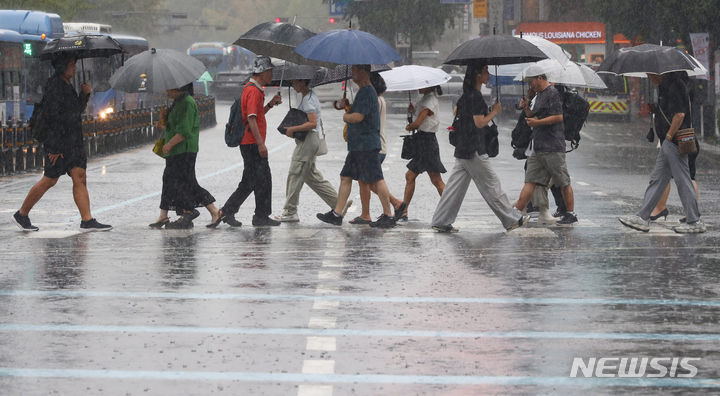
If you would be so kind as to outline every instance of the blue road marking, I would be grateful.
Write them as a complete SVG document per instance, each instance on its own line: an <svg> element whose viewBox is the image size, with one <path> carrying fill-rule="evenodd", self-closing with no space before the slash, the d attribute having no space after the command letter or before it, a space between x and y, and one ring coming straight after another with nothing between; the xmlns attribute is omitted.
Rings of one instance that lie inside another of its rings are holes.
<svg viewBox="0 0 720 396"><path fill-rule="evenodd" d="M407 303L470 304L520 304L543 305L647 305L670 306L720 307L720 301L700 300L644 299L586 298L538 298L490 297L414 297L390 296L335 295L260 294L220 293L174 293L152 292L95 291L85 290L0 290L0 296L19 297L114 298L143 299L196 300L278 301L332 301L356 303Z"/></svg>
<svg viewBox="0 0 720 396"><path fill-rule="evenodd" d="M414 338L456 338L467 339L490 338L521 339L586 339L631 340L680 341L684 342L699 341L720 342L720 334L716 333L637 333L615 332L602 333L596 332L519 331L461 332L456 331L369 329L326 329L304 328L258 328L224 327L172 326L94 325L50 324L20 324L6 323L0 325L0 332L66 332L89 333L172 333L195 334L254 335L315 336L358 337L391 337Z"/></svg>
<svg viewBox="0 0 720 396"><path fill-rule="evenodd" d="M720 388L720 379L636 378L585 378L551 377L497 376L447 376L413 375L355 374L310 374L288 373L236 372L190 371L146 371L112 370L58 369L20 368L0 368L0 377L115 379L173 380L192 381L232 381L255 382L315 383L374 384L475 385L542 386L595 387L661 387L684 388Z"/></svg>

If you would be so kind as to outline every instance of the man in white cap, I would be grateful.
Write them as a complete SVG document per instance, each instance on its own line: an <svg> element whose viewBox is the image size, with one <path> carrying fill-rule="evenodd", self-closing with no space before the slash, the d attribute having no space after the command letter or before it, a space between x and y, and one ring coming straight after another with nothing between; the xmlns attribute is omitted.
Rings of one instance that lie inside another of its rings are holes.
<svg viewBox="0 0 720 396"><path fill-rule="evenodd" d="M547 80L542 67L533 64L525 72L525 80L536 94L534 106L531 111L527 100L523 99L520 104L525 111L527 123L532 129L531 141L526 153L528 157L525 178L525 183L515 206L520 209L525 208L530 200L537 185L549 186L551 179L561 187L562 195L567 207L567 211L557 224L562 225L571 225L578 222L574 209L574 196L567 167L565 155L566 151L563 118L562 99L559 93Z"/></svg>
<svg viewBox="0 0 720 396"><path fill-rule="evenodd" d="M211 227L217 226L222 221L233 227L239 227L243 224L233 217L250 194L254 193L256 206L252 222L253 226L276 226L281 223L269 217L271 210L272 184L271 173L268 160L268 150L265 143L267 125L265 117L265 113L282 101L280 94L276 94L265 106L264 101L264 86L271 84L274 66L268 56L257 56L254 63L253 76L246 85L243 90L241 98L242 122L247 127L240 145L240 149L244 164L244 168L242 178L237 188L229 198L221 210L218 221L209 225Z"/></svg>

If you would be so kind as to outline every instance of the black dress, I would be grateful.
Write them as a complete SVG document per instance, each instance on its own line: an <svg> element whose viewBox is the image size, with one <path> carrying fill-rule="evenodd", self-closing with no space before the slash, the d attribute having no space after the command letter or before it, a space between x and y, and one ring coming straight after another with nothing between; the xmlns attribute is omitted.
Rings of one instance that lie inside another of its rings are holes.
<svg viewBox="0 0 720 396"><path fill-rule="evenodd" d="M441 161L436 133L419 131L415 133L415 154L406 167L414 173L419 174L424 172L435 173L447 173L446 169Z"/></svg>

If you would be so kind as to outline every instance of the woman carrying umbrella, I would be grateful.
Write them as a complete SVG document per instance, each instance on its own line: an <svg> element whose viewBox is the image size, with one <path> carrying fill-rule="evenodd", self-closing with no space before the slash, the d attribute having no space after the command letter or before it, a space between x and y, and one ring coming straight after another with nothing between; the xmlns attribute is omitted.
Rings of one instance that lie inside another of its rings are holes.
<svg viewBox="0 0 720 396"><path fill-rule="evenodd" d="M416 106L410 105L408 111L414 113L414 121L406 126L407 131L418 130L415 134L415 147L413 159L407 164L408 171L405 176L406 182L403 202L409 205L414 194L416 178L423 172L427 172L431 182L442 197L445 186L441 173L447 172L440 158L439 147L436 135L439 125L438 113L439 109L439 101L438 96L443 94L439 85L418 90L423 96ZM407 208L405 213L400 214L402 218L407 218Z"/></svg>
<svg viewBox="0 0 720 396"><path fill-rule="evenodd" d="M309 87L310 80L302 79L294 79L291 84L294 90L303 95L298 108L307 114L308 121L300 125L287 127L285 134L293 139L295 133L305 131L309 132L303 140L295 139L296 146L293 152L286 185L286 201L283 213L279 219L282 222L295 222L299 221L297 210L300 192L305 183L331 208L334 208L337 202L337 193L334 188L323 176L316 167L317 152L320 146L320 139L317 129L322 124L320 111L321 105L317 96Z"/></svg>
<svg viewBox="0 0 720 396"><path fill-rule="evenodd" d="M160 207L160 214L156 222L148 225L152 228L188 229L193 227L192 221L201 214L194 208L205 206L212 216L212 223L216 222L219 216L218 211L214 204L215 200L213 196L198 184L195 172L195 166L199 145L199 120L197 104L191 95L192 91L192 82L182 87L167 90L167 95L173 102L167 114L165 137L165 144L162 148L165 158L166 164L163 176L163 183ZM171 223L168 216L169 210L176 210L181 217Z"/></svg>
<svg viewBox="0 0 720 396"><path fill-rule="evenodd" d="M501 221L506 230L510 231L525 224L529 218L511 205L506 195L502 190L499 179L491 167L485 144L485 128L495 116L501 112L501 104L497 101L489 111L480 90L483 84L487 83L489 76L487 65L475 63L468 65L463 84L463 94L458 102L456 130L450 134L457 134L454 142L456 161L432 219L432 228L439 232L458 232L452 225L456 218L471 179L475 182L477 188L491 209Z"/></svg>
<svg viewBox="0 0 720 396"><path fill-rule="evenodd" d="M29 212L48 190L56 184L60 176L67 174L72 178L74 199L82 218L80 229L87 231L106 231L112 229L112 226L99 223L91 214L86 178L87 156L83 139L81 115L89 100L91 89L87 83L80 84L81 94L77 93L70 82L75 74L77 57L71 53L62 53L52 57L52 65L55 72L45 85L42 106L42 113L45 123L50 129L47 138L43 143L45 154L45 165L43 178L33 186L24 201L21 208L14 214L13 221L24 231L37 231L38 227L32 225L28 216Z"/></svg>

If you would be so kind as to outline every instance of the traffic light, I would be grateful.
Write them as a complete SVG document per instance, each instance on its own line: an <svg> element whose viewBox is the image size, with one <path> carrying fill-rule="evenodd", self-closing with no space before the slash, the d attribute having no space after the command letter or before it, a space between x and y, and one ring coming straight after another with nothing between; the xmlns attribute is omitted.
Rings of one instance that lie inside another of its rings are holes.
<svg viewBox="0 0 720 396"><path fill-rule="evenodd" d="M276 23L284 22L288 22L289 19L286 17L276 17L275 20Z"/></svg>
<svg viewBox="0 0 720 396"><path fill-rule="evenodd" d="M334 17L330 17L329 19L329 23L332 24L334 24L336 21Z"/></svg>

